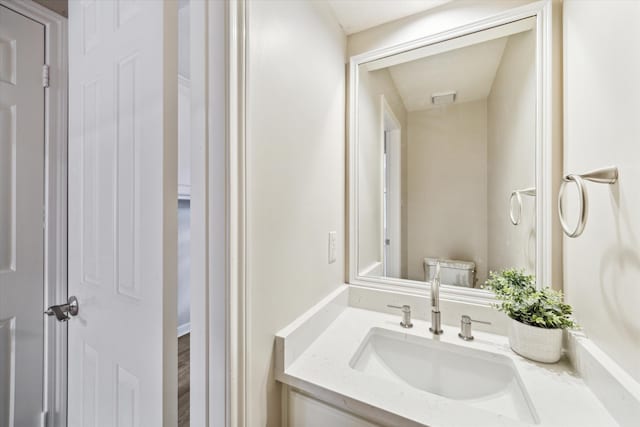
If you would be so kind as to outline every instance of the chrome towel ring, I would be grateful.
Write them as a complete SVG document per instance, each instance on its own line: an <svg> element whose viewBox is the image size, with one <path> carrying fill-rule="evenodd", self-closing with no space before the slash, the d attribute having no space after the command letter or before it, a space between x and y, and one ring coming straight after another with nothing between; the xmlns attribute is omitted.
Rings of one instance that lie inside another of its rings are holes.
<svg viewBox="0 0 640 427"><path fill-rule="evenodd" d="M519 225L521 221L522 209L522 195L532 196L536 197L536 191L535 187L528 188L519 190L514 190L511 194L509 201L509 212L511 223L514 225ZM517 203L517 215L514 215L513 202L515 196Z"/></svg>
<svg viewBox="0 0 640 427"><path fill-rule="evenodd" d="M580 236L584 230L587 221L589 208L588 203L588 195L584 182L585 180L598 183L613 184L617 182L618 178L618 168L614 166L595 170L582 174L569 174L564 177L560 189L558 197L558 209L559 217L564 233L569 237L574 238ZM578 188L579 196L579 220L574 230L571 230L564 219L563 198L566 184L570 182L574 182Z"/></svg>

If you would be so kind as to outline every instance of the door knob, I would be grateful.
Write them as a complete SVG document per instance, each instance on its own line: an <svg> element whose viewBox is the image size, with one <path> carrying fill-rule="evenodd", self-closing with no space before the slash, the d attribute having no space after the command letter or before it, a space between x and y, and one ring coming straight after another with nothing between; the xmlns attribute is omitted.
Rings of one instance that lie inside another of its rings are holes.
<svg viewBox="0 0 640 427"><path fill-rule="evenodd" d="M75 296L71 296L66 304L56 305L52 305L43 313L49 316L55 316L58 321L66 322L72 316L76 316L79 311L79 304L77 299Z"/></svg>

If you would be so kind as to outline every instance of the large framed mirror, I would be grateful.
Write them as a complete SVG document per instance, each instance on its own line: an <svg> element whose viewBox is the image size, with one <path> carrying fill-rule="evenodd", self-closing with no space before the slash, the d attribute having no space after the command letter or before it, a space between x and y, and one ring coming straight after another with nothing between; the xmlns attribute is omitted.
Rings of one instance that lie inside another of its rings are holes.
<svg viewBox="0 0 640 427"><path fill-rule="evenodd" d="M349 169L350 189L350 283L418 293L428 292L437 263L440 267L441 292L444 298L486 302L494 298L482 288L490 272L516 267L536 276L538 286L548 284L551 276L551 231L550 38L549 17L546 5L534 5L422 39L352 57L350 63Z"/></svg>

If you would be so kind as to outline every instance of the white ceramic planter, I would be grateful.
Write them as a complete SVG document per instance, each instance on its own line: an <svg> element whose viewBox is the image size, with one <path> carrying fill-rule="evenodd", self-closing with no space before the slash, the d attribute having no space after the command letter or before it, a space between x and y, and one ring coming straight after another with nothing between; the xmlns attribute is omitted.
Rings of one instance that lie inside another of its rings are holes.
<svg viewBox="0 0 640 427"><path fill-rule="evenodd" d="M509 334L509 342L512 350L524 357L536 361L547 363L555 363L561 358L562 340L563 333L562 329L548 329L530 326L512 319L510 319Z"/></svg>

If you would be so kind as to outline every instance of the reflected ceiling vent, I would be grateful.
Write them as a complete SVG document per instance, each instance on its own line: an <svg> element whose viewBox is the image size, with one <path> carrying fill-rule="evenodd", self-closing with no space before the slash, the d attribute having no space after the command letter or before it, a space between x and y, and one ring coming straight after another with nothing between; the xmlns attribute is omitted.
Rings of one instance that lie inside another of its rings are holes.
<svg viewBox="0 0 640 427"><path fill-rule="evenodd" d="M446 105L455 102L457 91L448 91L446 92L435 93L431 95L431 101L433 105Z"/></svg>

